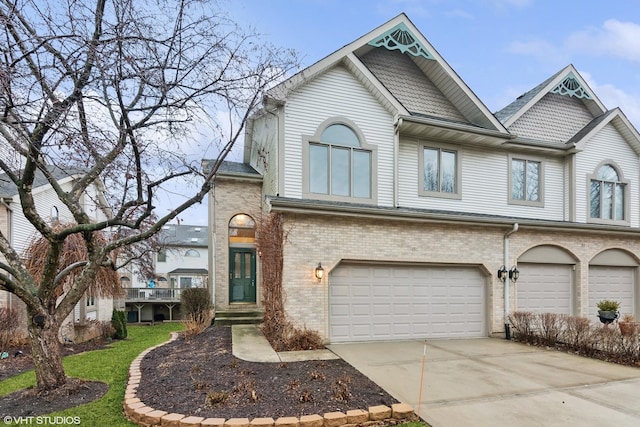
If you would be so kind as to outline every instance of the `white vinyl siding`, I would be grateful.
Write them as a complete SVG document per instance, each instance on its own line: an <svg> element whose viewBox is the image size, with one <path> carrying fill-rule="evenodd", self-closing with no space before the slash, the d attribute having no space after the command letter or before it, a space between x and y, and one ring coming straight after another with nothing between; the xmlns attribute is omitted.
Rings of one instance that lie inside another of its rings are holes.
<svg viewBox="0 0 640 427"><path fill-rule="evenodd" d="M639 203L638 194L639 184L638 171L639 157L620 135L612 124L608 124L600 132L587 142L583 151L577 154L576 177L576 222L587 223L589 204L589 181L588 176L596 173L598 166L608 159L614 162L620 169L623 178L629 181L629 200L626 201L630 208L629 222L631 227L637 228L640 224L638 207Z"/></svg>
<svg viewBox="0 0 640 427"><path fill-rule="evenodd" d="M553 220L563 220L564 173L562 161L555 159L541 159L541 165L544 169L544 207L515 205L509 203L508 164L509 158L506 153L492 153L467 147L459 146L460 166L460 179L461 196L459 200L445 199L426 196L419 197L420 170L417 155L419 145L428 145L428 140L418 140L403 138L400 143L399 192L399 206L404 207L430 209L452 210L460 212L475 213Z"/></svg>
<svg viewBox="0 0 640 427"><path fill-rule="evenodd" d="M279 195L296 198L302 198L303 173L307 173L307 166L303 165L303 135L314 135L320 124L330 117L344 117L355 123L363 134L367 144L377 146L377 165L373 165L372 171L377 171L377 203L382 206L393 206L393 149L394 141L393 118L354 76L343 67L336 67L308 83L291 95L285 108L285 147L284 160L286 164L284 190Z"/></svg>
<svg viewBox="0 0 640 427"><path fill-rule="evenodd" d="M341 265L331 273L329 286L330 336L331 343L357 341L428 338L462 338L487 336L484 279L477 268L462 267L413 266L361 265Z"/></svg>
<svg viewBox="0 0 640 427"><path fill-rule="evenodd" d="M251 153L250 165L263 175L263 186L265 194L278 194L278 188L277 176L278 166L278 143L277 139L279 134L278 129L278 120L275 115L267 113L254 121L253 125L252 142L253 146Z"/></svg>

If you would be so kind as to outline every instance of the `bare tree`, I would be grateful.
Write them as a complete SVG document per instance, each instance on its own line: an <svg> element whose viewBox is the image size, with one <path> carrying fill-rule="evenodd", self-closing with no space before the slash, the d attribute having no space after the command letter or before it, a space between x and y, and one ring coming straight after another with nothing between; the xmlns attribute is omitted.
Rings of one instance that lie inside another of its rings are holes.
<svg viewBox="0 0 640 427"><path fill-rule="evenodd" d="M245 32L223 13L216 2L201 0L59 0L45 3L39 0L0 0L0 146L7 146L11 156L0 156L0 169L17 188L23 213L39 235L49 243L43 270L36 276L30 272L22 255L12 248L6 236L0 234L0 251L6 260L0 264L0 289L11 292L26 304L38 390L57 389L66 383L57 336L61 324L91 284L102 267L114 267L113 255L154 235L162 226L206 195L219 166L243 131L246 119L260 103L263 90L280 81L299 64L295 53L267 45L254 31ZM38 176L44 177L74 221L64 228L55 228L37 209L32 190ZM157 195L177 179L192 185L193 190L163 216L154 212ZM216 147L213 166L204 174L195 155L202 123L209 123L208 141ZM72 236L80 236L86 251L86 259L67 266L61 261L65 242ZM96 199L92 203L104 213L104 218L94 220L87 209L88 188L104 184L109 206ZM52 168L79 171L70 190L61 188ZM226 112L225 120L217 122L220 112Z"/></svg>

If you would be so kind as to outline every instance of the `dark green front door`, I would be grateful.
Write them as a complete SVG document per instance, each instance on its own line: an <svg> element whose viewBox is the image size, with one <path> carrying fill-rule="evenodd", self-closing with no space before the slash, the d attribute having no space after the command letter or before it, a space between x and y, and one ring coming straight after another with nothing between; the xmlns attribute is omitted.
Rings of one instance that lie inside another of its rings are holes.
<svg viewBox="0 0 640 427"><path fill-rule="evenodd" d="M247 303L256 303L256 256L255 249L241 248L230 248L230 264L229 299L231 303L236 303L240 302Z"/></svg>

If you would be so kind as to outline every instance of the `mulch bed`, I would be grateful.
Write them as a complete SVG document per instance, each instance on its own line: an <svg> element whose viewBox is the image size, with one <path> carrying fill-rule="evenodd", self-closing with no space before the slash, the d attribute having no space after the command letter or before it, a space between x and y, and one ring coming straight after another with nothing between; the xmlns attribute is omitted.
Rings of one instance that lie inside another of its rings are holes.
<svg viewBox="0 0 640 427"><path fill-rule="evenodd" d="M298 416L356 409L366 409L371 406L388 405L398 402L381 388L343 360L311 361L280 363L262 363L242 361L231 354L231 327L215 326L188 341L182 337L151 352L143 359L141 365L142 378L136 395L148 406L164 411L204 417L229 418L244 418Z"/></svg>
<svg viewBox="0 0 640 427"><path fill-rule="evenodd" d="M25 389L0 397L0 415L18 417L39 416L63 410L91 402L100 398L108 391L108 385L101 382L91 381L69 378L66 385L61 389L50 392L36 393L34 389ZM2 380L29 370L33 369L33 362L29 346L12 347L8 351L10 358L0 360L0 380ZM110 342L100 339L96 339L85 343L65 345L61 348L63 356L104 348Z"/></svg>

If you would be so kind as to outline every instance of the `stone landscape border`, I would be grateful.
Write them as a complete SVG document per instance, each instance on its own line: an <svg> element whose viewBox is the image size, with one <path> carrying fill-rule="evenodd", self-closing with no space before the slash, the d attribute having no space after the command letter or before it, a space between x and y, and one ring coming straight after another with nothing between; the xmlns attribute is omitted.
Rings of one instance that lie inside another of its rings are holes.
<svg viewBox="0 0 640 427"><path fill-rule="evenodd" d="M179 333L171 333L170 340L145 350L135 359L130 366L128 374L128 381L123 404L124 413L127 419L136 424L146 427L160 426L165 427L304 427L340 427L348 424L353 425L370 423L377 423L388 420L403 420L408 421L417 419L411 405L402 403L394 404L390 407L383 405L369 407L368 410L355 409L345 412L332 412L326 413L322 416L316 414L297 417L263 418L255 418L251 420L247 418L207 418L175 413L170 413L147 406L137 396L137 391L141 378L140 366L144 357L153 350L177 339Z"/></svg>

